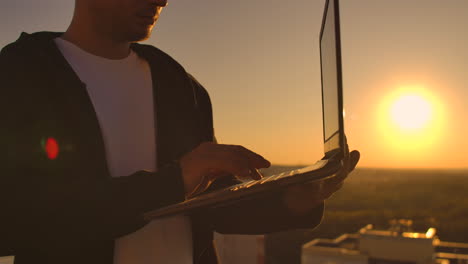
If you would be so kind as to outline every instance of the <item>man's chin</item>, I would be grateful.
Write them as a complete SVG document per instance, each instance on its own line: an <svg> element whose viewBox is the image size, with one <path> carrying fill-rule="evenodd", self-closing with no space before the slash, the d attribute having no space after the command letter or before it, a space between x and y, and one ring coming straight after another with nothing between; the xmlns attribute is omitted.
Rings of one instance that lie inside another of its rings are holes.
<svg viewBox="0 0 468 264"><path fill-rule="evenodd" d="M145 29L137 31L134 31L129 34L128 33L127 40L130 42L139 42L144 41L150 38L152 31L153 26L152 28L152 26Z"/></svg>

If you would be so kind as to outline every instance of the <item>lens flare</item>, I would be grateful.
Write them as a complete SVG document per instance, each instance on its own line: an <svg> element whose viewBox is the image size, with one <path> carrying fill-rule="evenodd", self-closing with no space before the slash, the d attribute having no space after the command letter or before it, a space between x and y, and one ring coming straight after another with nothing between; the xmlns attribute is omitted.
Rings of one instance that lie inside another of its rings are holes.
<svg viewBox="0 0 468 264"><path fill-rule="evenodd" d="M48 137L42 144L48 159L53 160L57 159L60 150L59 149L59 145L56 139L51 137Z"/></svg>

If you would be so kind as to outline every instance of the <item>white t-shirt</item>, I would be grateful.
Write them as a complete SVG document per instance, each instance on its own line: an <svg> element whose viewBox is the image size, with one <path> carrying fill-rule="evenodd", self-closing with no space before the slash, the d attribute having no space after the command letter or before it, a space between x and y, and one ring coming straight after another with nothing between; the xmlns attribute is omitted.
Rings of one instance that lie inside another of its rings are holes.
<svg viewBox="0 0 468 264"><path fill-rule="evenodd" d="M156 153L154 108L151 72L148 62L132 51L125 59L113 60L93 55L83 50L72 43L60 38L56 38L55 43L81 80L86 86L98 118L104 139L108 166L112 177L118 177L128 175L140 170L156 171ZM178 216L154 221L136 232L116 240L115 245L114 264L192 263L192 242L190 221L188 217Z"/></svg>

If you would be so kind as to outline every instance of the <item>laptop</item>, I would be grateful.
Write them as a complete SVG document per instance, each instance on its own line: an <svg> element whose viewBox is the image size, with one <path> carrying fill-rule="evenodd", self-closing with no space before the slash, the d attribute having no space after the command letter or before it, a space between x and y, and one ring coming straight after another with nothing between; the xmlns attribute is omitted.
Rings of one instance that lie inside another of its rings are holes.
<svg viewBox="0 0 468 264"><path fill-rule="evenodd" d="M183 202L165 207L147 213L143 216L148 220L179 214L186 214L201 208L226 206L247 199L251 199L257 196L286 188L292 185L302 184L315 181L324 181L337 176L343 166L343 160L347 151L344 132L341 52L339 12L338 0L326 0L320 35L320 52L322 95L324 157L311 166L299 169L265 177L259 180L251 180L222 189L200 194Z"/></svg>

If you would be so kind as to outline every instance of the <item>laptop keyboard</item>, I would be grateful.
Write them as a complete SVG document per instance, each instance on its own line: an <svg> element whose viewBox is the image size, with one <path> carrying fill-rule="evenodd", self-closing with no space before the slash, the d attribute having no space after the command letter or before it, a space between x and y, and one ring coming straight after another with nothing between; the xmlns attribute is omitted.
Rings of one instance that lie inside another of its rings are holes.
<svg viewBox="0 0 468 264"><path fill-rule="evenodd" d="M323 168L328 162L328 160L319 160L314 164L310 166L299 169L284 172L279 174L263 177L262 179L258 180L252 180L235 185L230 187L229 191L233 192L238 191L244 189L250 188L254 186L260 185L271 182L276 181L290 177L295 175L317 170Z"/></svg>
<svg viewBox="0 0 468 264"><path fill-rule="evenodd" d="M190 208L194 209L198 207L211 205L212 206L218 204L223 205L226 201L234 199L233 197L239 198L242 196L234 196L236 195L240 195L239 191L243 191L258 187L268 183L277 182L292 176L303 174L321 169L327 165L329 160L321 160L310 166L265 177L259 180L252 180L248 181L222 189L221 189L195 196L182 203L170 206L154 212L147 213L145 216L146 219L154 219L155 217L159 217L163 215L170 215L185 211Z"/></svg>

